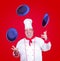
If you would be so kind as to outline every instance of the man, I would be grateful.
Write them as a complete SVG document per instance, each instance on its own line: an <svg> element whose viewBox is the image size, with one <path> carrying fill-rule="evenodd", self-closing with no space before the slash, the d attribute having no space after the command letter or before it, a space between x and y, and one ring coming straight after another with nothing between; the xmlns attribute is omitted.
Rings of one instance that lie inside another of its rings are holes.
<svg viewBox="0 0 60 61"><path fill-rule="evenodd" d="M21 39L17 44L16 47L12 46L13 54L13 55L17 57L20 56L21 61L42 61L42 51L46 51L50 50L51 46L51 45L50 41L46 40L49 39L47 38L47 34L46 33L48 32L45 31L43 35L40 36L43 38L37 37L33 37L34 32L33 29L32 24L32 20L30 19L25 19L24 22L25 28L25 32L26 38ZM44 38L45 40L41 39Z"/></svg>

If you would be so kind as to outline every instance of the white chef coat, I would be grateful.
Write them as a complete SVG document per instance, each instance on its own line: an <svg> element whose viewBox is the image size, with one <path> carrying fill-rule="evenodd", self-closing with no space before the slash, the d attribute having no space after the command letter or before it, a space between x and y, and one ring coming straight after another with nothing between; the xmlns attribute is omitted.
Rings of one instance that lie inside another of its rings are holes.
<svg viewBox="0 0 60 61"><path fill-rule="evenodd" d="M25 38L21 39L17 44L16 47L18 50L20 54L20 60L23 61L42 61L42 51L46 51L50 50L51 46L51 43L50 42L46 43L45 43L43 39L38 37L36 37L32 39L32 42L29 46L29 40L28 40Z"/></svg>

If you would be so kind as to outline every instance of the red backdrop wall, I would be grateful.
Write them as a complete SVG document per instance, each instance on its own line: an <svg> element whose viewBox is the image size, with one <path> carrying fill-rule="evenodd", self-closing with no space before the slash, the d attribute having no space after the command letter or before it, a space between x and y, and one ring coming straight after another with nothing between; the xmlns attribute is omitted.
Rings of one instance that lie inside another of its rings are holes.
<svg viewBox="0 0 60 61"><path fill-rule="evenodd" d="M60 2L57 0L58 1L52 0L1 0L0 3L0 61L19 61L19 58L17 58L13 57L11 47L13 46L11 45L16 45L16 44L21 38L25 37L24 33L24 29L23 20L27 18L31 18L33 21L33 25L35 34L33 35L41 37L40 36L45 30L47 30L48 37L52 44L52 46L51 50L47 52L43 52L43 61L60 61L60 57L59 59L60 55L60 37L59 39L60 35L60 20L59 15L60 17L60 11L59 6L60 8ZM9 42L6 37L6 33L9 28L12 28L10 27L16 28L17 32L18 30L18 35L17 39L13 42ZM22 4L27 4L30 8L30 12L25 16L18 16L16 13L16 8L20 5ZM50 17L50 19L49 24L45 27L46 28L42 27L42 20L45 13L48 13Z"/></svg>

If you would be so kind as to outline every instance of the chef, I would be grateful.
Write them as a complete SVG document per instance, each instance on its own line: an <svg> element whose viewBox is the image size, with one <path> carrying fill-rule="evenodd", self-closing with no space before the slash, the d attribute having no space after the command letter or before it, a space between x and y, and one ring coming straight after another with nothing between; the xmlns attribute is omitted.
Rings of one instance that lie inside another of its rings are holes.
<svg viewBox="0 0 60 61"><path fill-rule="evenodd" d="M24 38L18 41L17 45L15 46L17 47L13 46L12 45L13 55L13 56L18 57L20 56L20 61L42 61L42 51L49 51L51 48L51 43L48 39L47 35L47 31L43 32L45 33L40 36L42 37L34 37L33 34L34 36L34 31L32 25L32 19L31 19L28 18L24 20L25 32L26 38Z"/></svg>

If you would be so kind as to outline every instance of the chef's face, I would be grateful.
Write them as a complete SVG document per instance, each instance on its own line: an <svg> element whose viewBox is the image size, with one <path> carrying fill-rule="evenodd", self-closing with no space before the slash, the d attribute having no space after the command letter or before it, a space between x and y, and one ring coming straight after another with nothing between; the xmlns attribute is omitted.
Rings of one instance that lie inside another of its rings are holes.
<svg viewBox="0 0 60 61"><path fill-rule="evenodd" d="M28 38L32 38L33 36L33 32L34 34L33 29L26 29L25 32L26 37Z"/></svg>

